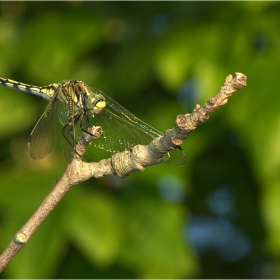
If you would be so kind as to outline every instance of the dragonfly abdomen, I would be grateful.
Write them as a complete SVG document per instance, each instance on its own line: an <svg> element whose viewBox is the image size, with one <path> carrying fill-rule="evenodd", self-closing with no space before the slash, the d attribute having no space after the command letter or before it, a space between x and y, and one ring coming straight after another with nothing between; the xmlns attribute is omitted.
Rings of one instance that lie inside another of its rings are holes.
<svg viewBox="0 0 280 280"><path fill-rule="evenodd" d="M41 87L30 85L19 82L17 82L13 80L0 77L0 85L5 86L5 87L14 89L19 90L24 92L28 92L42 97L48 100L50 100L52 97L56 88L57 88L57 84L54 83L47 86Z"/></svg>

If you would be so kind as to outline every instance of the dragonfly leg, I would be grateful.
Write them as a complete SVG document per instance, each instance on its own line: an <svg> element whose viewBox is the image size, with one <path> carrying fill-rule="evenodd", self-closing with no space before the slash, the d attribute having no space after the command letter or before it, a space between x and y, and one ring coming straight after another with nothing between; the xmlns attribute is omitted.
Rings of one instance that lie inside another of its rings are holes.
<svg viewBox="0 0 280 280"><path fill-rule="evenodd" d="M62 133L64 138L67 142L74 150L79 156L80 156L76 150L77 140L76 142L75 135L75 127L80 118L80 114L76 113L75 115L71 117L67 123L63 126ZM69 139L69 135L70 137L72 139Z"/></svg>
<svg viewBox="0 0 280 280"><path fill-rule="evenodd" d="M90 125L89 118L88 114L84 114L81 119L80 125L80 129L84 132L90 135L90 136L94 136L89 130ZM84 128L84 122L86 122L86 128Z"/></svg>

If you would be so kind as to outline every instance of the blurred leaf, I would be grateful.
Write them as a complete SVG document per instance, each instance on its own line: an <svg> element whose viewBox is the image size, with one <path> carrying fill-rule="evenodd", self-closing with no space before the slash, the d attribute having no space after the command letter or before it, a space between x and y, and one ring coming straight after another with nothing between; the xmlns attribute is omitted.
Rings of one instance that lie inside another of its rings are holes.
<svg viewBox="0 0 280 280"><path fill-rule="evenodd" d="M68 205L64 222L67 230L67 234L69 237L83 253L87 257L89 261L102 267L106 267L112 264L115 260L120 244L120 218L118 209L113 200L109 197L101 195L96 192L90 193L81 191L73 195L67 201Z"/></svg>
<svg viewBox="0 0 280 280"><path fill-rule="evenodd" d="M182 222L184 215L181 208L177 205L171 205L164 202L148 196L142 197L138 195L130 202L126 201L124 207L123 205L126 224L126 236L124 245L120 254L120 261L139 273L139 278L179 278L183 275L192 275L196 269L195 263L190 261L191 252L184 243L182 232Z"/></svg>
<svg viewBox="0 0 280 280"><path fill-rule="evenodd" d="M2 116L8 116L0 119L0 138L8 137L17 133L21 133L30 128L33 122L36 108L32 107L27 98L24 97L24 94L17 91L11 90L5 90L4 88L0 88L2 89L0 109ZM13 110L11 115L11 107ZM22 122L23 118L26 121ZM4 92L8 92L5 95ZM27 111L30 114L26 114Z"/></svg>

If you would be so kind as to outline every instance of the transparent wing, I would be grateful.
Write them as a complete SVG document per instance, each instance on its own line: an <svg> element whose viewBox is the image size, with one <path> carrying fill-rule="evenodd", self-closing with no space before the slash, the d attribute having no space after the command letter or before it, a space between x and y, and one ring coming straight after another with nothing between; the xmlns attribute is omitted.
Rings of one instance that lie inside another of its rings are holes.
<svg viewBox="0 0 280 280"><path fill-rule="evenodd" d="M93 141L91 145L104 150L115 153L126 150L138 144L144 145L149 144L152 139L153 139L164 134L137 118L127 110L107 95L102 93L105 96L107 105L101 114L94 116L91 125L98 125L102 127L103 133L102 137ZM169 164L179 166L184 164L185 160L185 156L183 150L177 149L167 154L164 158L164 161Z"/></svg>
<svg viewBox="0 0 280 280"><path fill-rule="evenodd" d="M74 125L70 122L71 110L69 105L60 101L56 100L51 100L42 116L40 118L36 125L31 133L29 140L29 148L30 154L33 159L42 159L49 153L53 150L55 143L56 136L56 132L58 133L58 137L65 159L69 162L76 143L76 139L82 135L79 129L75 129ZM64 126L66 128L63 130Z"/></svg>
<svg viewBox="0 0 280 280"><path fill-rule="evenodd" d="M109 109L104 109L102 113L93 117L94 125L102 126L103 135L102 137L92 142L92 145L99 148L113 153L123 151L128 149L138 144L147 144L157 136L152 135L140 128L113 113Z"/></svg>
<svg viewBox="0 0 280 280"><path fill-rule="evenodd" d="M108 108L112 113L125 120L128 122L132 123L140 129L141 127L141 130L146 132L147 133L151 135L149 136L153 137L153 138L164 135L160 131L154 128L148 124L139 119L118 103L115 100L103 93L101 94L105 96Z"/></svg>
<svg viewBox="0 0 280 280"><path fill-rule="evenodd" d="M51 100L48 105L44 112L35 126L30 135L28 144L31 157L36 160L44 158L45 156L53 150L55 142L55 104L54 100Z"/></svg>
<svg viewBox="0 0 280 280"><path fill-rule="evenodd" d="M166 156L165 154L164 161L165 163L176 166L183 166L185 164L186 160L185 154L181 147L174 150L169 151L169 152Z"/></svg>
<svg viewBox="0 0 280 280"><path fill-rule="evenodd" d="M69 162L71 158L71 153L74 151L76 144L79 140L83 132L79 129L79 125L75 125L74 120L72 117L74 116L74 109L70 107L67 103L59 102L58 101L57 108L57 114L59 122L57 124L57 128L59 132L58 138L59 138L60 145L64 155L65 159Z"/></svg>

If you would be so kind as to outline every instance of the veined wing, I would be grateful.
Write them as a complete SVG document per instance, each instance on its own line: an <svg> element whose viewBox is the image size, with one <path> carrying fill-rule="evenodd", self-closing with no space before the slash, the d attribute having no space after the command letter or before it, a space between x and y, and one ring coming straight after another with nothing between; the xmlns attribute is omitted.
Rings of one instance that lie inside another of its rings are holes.
<svg viewBox="0 0 280 280"><path fill-rule="evenodd" d="M151 126L142 121L136 117L110 97L103 93L100 93L105 96L107 105L101 114L94 116L92 125L101 125L103 132L103 137L93 141L91 145L114 153L126 150L138 144L146 145L150 143L152 139L163 135L162 133ZM185 161L185 156L182 150L177 149L172 151L163 158L165 162L172 165L183 165Z"/></svg>
<svg viewBox="0 0 280 280"><path fill-rule="evenodd" d="M32 131L29 138L28 144L31 157L36 160L44 158L48 154L53 150L55 143L55 108L56 103L53 98L49 103L47 107Z"/></svg>
<svg viewBox="0 0 280 280"><path fill-rule="evenodd" d="M56 130L60 132L58 136L60 144L60 146L63 152L65 158L69 163L71 158L71 154L75 149L76 144L82 134L82 131L75 125L74 120L74 109L72 105L72 107L68 104L64 102L57 102L57 120L58 118L57 125L58 129Z"/></svg>
<svg viewBox="0 0 280 280"><path fill-rule="evenodd" d="M61 132L63 127L71 118L70 118L74 113L73 106L68 105L74 103L65 103L60 95L62 95L61 86L62 85L52 84L45 87L37 87L39 91L47 94L51 97L50 101L47 107L32 131L29 138L29 148L30 154L33 159L42 159L49 153L53 150L55 143L56 135L56 131L60 131L59 136L61 144L65 158L69 161L71 152L73 151L74 147L75 140L72 140L69 136L70 142L66 141ZM65 134L69 131L70 135L73 125L70 124L68 131Z"/></svg>

